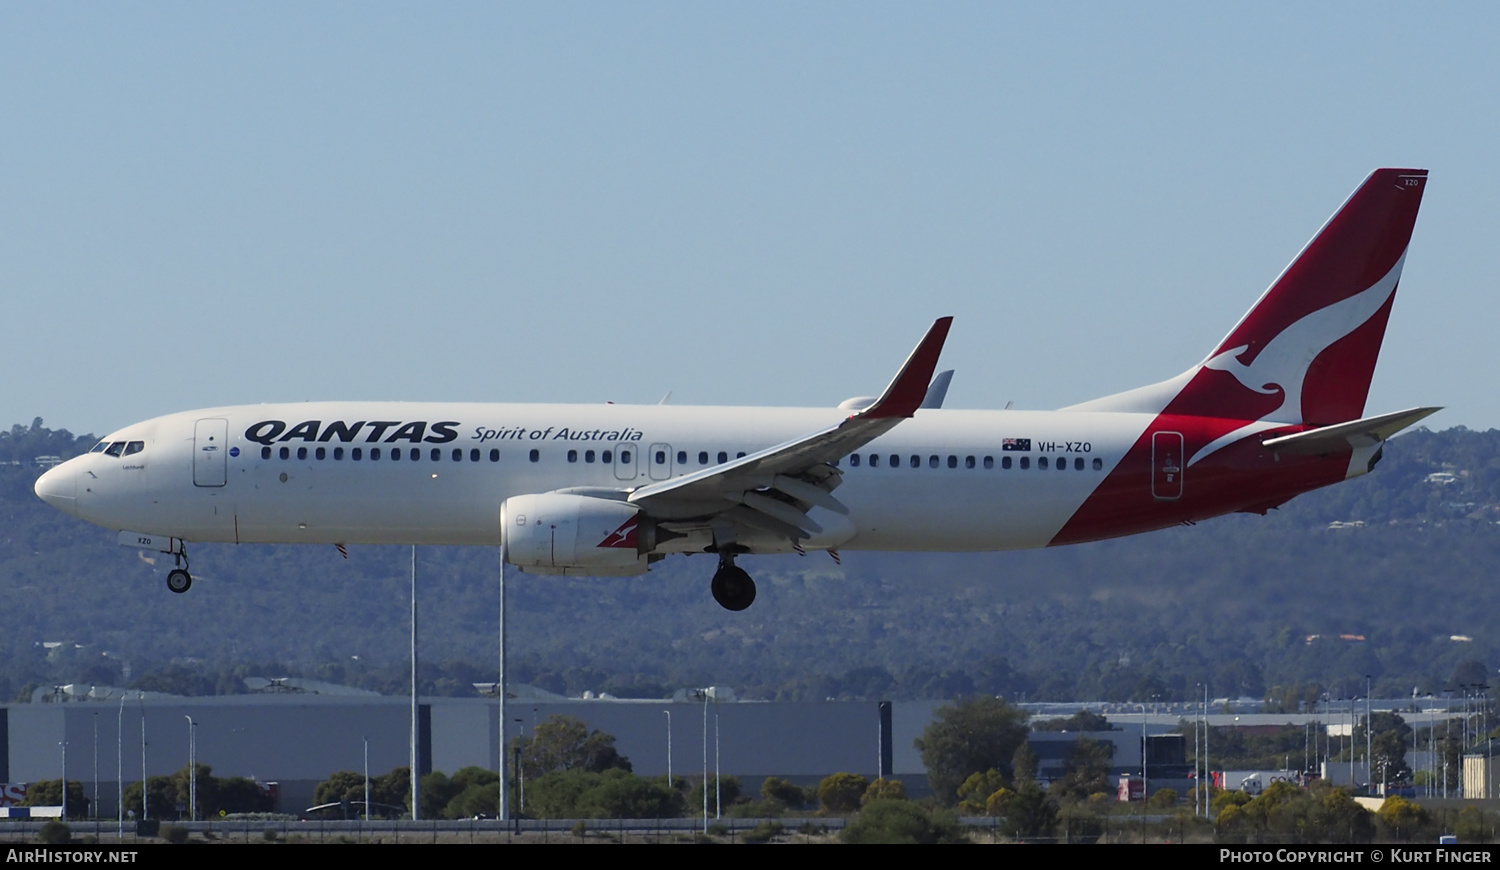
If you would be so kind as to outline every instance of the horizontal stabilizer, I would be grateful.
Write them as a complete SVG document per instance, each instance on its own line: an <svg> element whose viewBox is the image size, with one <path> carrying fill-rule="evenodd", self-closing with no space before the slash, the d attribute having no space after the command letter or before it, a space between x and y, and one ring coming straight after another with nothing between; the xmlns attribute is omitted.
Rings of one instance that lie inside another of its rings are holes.
<svg viewBox="0 0 1500 870"><path fill-rule="evenodd" d="M1381 442L1441 409L1437 407L1425 407L1391 413L1324 427L1299 433L1271 438L1264 441L1263 446L1277 452L1300 455L1316 455L1349 448L1367 447Z"/></svg>

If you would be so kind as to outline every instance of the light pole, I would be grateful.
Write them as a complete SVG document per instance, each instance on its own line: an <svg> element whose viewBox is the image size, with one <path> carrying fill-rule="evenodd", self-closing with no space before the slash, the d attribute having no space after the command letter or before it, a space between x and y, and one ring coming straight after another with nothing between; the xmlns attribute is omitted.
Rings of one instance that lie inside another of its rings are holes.
<svg viewBox="0 0 1500 870"><path fill-rule="evenodd" d="M189 727L189 745L190 803L189 812L191 821L196 821L197 802L196 797L196 729L197 723L188 715L184 715Z"/></svg>
<svg viewBox="0 0 1500 870"><path fill-rule="evenodd" d="M97 825L98 815L99 779L98 762L98 727L99 723L98 712L94 710L93 717L93 797L91 807L92 813Z"/></svg>
<svg viewBox="0 0 1500 870"><path fill-rule="evenodd" d="M673 788L672 769L672 735L671 710L664 710L667 724L667 785L669 789Z"/></svg>
<svg viewBox="0 0 1500 870"><path fill-rule="evenodd" d="M147 746L146 715L144 711L144 693L142 692L137 695L141 718L141 746L142 780L143 791L142 798L143 805L142 814L142 821L149 819L149 814L147 764Z"/></svg>
<svg viewBox="0 0 1500 870"><path fill-rule="evenodd" d="M415 544L411 548L411 580L410 584L411 606L411 635L410 639L411 685L409 765L412 806L412 820L416 822L419 818L419 785L420 775L418 761L418 664L417 657L418 613L416 579L417 557ZM503 717L500 723L503 744Z"/></svg>
<svg viewBox="0 0 1500 870"><path fill-rule="evenodd" d="M1371 700L1371 675L1366 674L1366 744L1366 778L1369 783L1373 784L1372 735Z"/></svg>
<svg viewBox="0 0 1500 870"><path fill-rule="evenodd" d="M710 694L706 687L703 691L704 706L703 711L702 740L703 787L702 811L703 815L703 832L707 834L708 820L708 812L707 779L708 769L707 746L708 708Z"/></svg>
<svg viewBox="0 0 1500 870"><path fill-rule="evenodd" d="M117 836L123 838L124 805L123 796L123 713L126 697L122 692L120 700L117 725L117 775L118 797L117 803L118 819Z"/></svg>
<svg viewBox="0 0 1500 870"><path fill-rule="evenodd" d="M368 752L368 736L362 737L363 746L364 788L364 819L368 820L369 816L370 796L370 782Z"/></svg>
<svg viewBox="0 0 1500 870"><path fill-rule="evenodd" d="M66 777L67 769L67 759L66 757L67 741L60 741L62 770L61 783L62 788L61 809L62 817L65 821L68 817L67 798L67 781Z"/></svg>

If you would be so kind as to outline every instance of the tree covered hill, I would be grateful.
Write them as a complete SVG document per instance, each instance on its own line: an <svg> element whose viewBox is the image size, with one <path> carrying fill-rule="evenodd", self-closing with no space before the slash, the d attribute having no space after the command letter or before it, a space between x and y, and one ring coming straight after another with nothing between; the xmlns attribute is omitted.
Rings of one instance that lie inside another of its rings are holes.
<svg viewBox="0 0 1500 870"><path fill-rule="evenodd" d="M1352 689L1371 673L1385 695L1442 690L1457 665L1470 659L1500 665L1500 609L1493 606L1500 555L1500 432L1415 431L1391 442L1376 473L1302 497L1264 517L1238 515L1132 538L1048 550L987 554L844 554L842 567L825 555L751 558L747 563L762 587L756 606L738 615L721 610L708 595L711 557L672 557L637 578L538 578L509 570L512 677L557 691L658 697L679 686L732 685L745 697L943 698L979 691L1037 700L1191 698L1205 681L1215 696L1269 696L1293 703L1324 690ZM405 679L410 551L399 547L353 547L345 560L333 547L194 545L194 588L180 597L164 587L170 557L118 547L113 533L62 515L34 498L35 456L77 454L95 439L46 429L39 421L0 432L0 695L13 699L29 685L80 682L206 693L242 690L239 675L300 675L399 692ZM424 681L431 692L466 694L471 682L495 679L498 551L481 548L422 548L418 550Z"/></svg>

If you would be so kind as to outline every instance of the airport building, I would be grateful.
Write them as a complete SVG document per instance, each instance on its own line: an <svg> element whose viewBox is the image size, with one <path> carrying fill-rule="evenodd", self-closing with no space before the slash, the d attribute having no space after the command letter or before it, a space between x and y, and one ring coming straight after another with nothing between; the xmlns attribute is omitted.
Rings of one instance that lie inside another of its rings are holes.
<svg viewBox="0 0 1500 870"><path fill-rule="evenodd" d="M243 776L276 787L280 812L295 813L313 804L313 789L337 770L363 772L366 749L372 777L409 764L410 700L367 693L277 686L267 693L193 698L111 690L53 694L37 702L0 706L0 783L24 783L57 779L64 771L94 800L96 779L99 816L114 817L121 786L152 776L167 776L188 766L190 752L217 777ZM616 737L616 748L639 774L703 777L705 769L739 777L746 793L754 793L766 777L777 776L806 787L837 771L898 778L915 797L927 791L926 771L914 744L944 701L904 702L841 701L793 703L716 699L679 692L676 700L565 699L554 696L514 699L507 702L507 738L529 733L547 717L565 714ZM417 716L418 770L451 773L468 766L498 769L498 706L493 698L423 698ZM1164 716L1105 733L1036 732L1031 737L1044 780L1057 776L1075 740L1082 736L1114 744L1112 776L1140 774L1143 729L1149 732L1151 786L1185 787L1181 736L1156 736L1177 728L1176 716Z"/></svg>

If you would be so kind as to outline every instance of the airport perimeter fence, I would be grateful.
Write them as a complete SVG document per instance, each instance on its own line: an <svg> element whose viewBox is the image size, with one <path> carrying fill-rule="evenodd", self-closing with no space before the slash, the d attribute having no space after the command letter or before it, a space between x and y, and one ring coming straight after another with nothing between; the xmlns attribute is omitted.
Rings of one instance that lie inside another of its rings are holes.
<svg viewBox="0 0 1500 870"><path fill-rule="evenodd" d="M528 842L577 842L580 822L588 837L614 836L622 841L685 842L706 833L703 818L662 819L531 819L503 821L488 819L417 821L403 820L373 820L219 819L210 821L161 823L161 835L174 826L182 829L196 841L314 843L393 842L397 843ZM1192 835L1194 825L1180 815L1142 814L1097 817L1087 820L1060 819L1051 837L1016 838L1004 834L1004 819L986 816L962 817L958 820L978 842L1091 843L1183 842ZM838 835L852 818L806 817L708 819L706 832L718 841L741 842L754 831L775 827L782 840L799 836ZM67 822L74 843L90 838L100 843L135 844L164 843L163 836L139 836L133 823L125 824L123 837L115 820L83 820ZM0 844L36 844L44 821L0 821Z"/></svg>
<svg viewBox="0 0 1500 870"><path fill-rule="evenodd" d="M420 821L402 820L364 820L228 819L193 822L161 822L163 832L173 825L184 829L196 839L229 842L271 841L324 843L359 842L374 838L403 843L480 841L480 837L489 842L525 836L527 842L577 840L579 822L590 836L610 834L665 841L705 833L703 818L663 819L531 819L504 821L489 819ZM706 832L720 839L739 840L762 824L780 824L789 835L800 831L836 834L846 826L846 818L725 818L708 820ZM73 841L92 836L102 843L162 843L162 837L139 836L133 822L126 823L122 837L116 820L76 820L67 822ZM0 844L35 844L45 821L0 821Z"/></svg>

